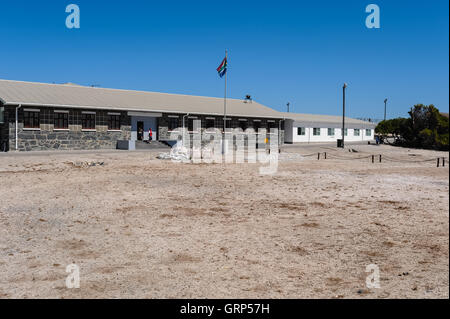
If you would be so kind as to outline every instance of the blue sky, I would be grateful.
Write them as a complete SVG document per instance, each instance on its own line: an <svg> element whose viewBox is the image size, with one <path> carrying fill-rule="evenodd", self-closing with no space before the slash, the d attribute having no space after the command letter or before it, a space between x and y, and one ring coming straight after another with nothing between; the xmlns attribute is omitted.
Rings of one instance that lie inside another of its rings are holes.
<svg viewBox="0 0 450 319"><path fill-rule="evenodd" d="M448 1L381 0L355 1L193 1L95 1L91 0L25 1L1 1L0 8L0 78L5 79L57 83L72 82L85 85L96 84L106 87L222 97L224 87L215 70L223 58L225 49L229 49L228 96L241 99L247 94L265 105L284 111L289 101L293 112L325 114L340 114L342 101L342 83L348 82L347 101L348 115L354 117L383 118L384 98L389 98L388 117L405 116L410 107L416 103L433 104L447 113L449 108L449 13ZM69 30L65 25L65 7L71 3L79 4L81 12L81 28ZM381 29L367 29L365 7L371 3L377 4L381 11Z"/></svg>

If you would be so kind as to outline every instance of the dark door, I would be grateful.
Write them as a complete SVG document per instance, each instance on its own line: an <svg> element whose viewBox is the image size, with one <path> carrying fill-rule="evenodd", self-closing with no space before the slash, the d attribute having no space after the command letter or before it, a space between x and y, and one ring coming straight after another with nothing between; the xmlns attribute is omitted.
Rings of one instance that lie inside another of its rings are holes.
<svg viewBox="0 0 450 319"><path fill-rule="evenodd" d="M142 141L144 137L144 122L140 121L139 121L137 123L137 139L140 141Z"/></svg>

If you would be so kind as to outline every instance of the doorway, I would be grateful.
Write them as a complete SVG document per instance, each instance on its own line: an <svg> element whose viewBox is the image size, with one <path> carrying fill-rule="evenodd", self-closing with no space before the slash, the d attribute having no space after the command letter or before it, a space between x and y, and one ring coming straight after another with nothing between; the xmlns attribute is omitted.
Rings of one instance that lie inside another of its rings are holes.
<svg viewBox="0 0 450 319"><path fill-rule="evenodd" d="M144 122L142 121L138 121L137 124L137 140L142 141L144 138Z"/></svg>

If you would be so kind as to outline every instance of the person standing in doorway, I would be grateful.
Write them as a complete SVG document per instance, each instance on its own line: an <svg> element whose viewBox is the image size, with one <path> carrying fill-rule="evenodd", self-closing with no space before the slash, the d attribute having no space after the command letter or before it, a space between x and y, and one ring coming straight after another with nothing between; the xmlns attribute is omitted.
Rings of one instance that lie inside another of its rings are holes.
<svg viewBox="0 0 450 319"><path fill-rule="evenodd" d="M152 141L153 139L153 133L151 128L149 128L149 141Z"/></svg>

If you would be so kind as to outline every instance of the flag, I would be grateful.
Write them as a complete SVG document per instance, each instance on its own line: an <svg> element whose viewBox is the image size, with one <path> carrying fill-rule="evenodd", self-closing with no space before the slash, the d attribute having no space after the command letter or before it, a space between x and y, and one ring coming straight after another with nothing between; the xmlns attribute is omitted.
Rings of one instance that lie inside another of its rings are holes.
<svg viewBox="0 0 450 319"><path fill-rule="evenodd" d="M227 68L227 58L225 57L218 68L217 67L217 71L220 77L222 77L226 74Z"/></svg>

